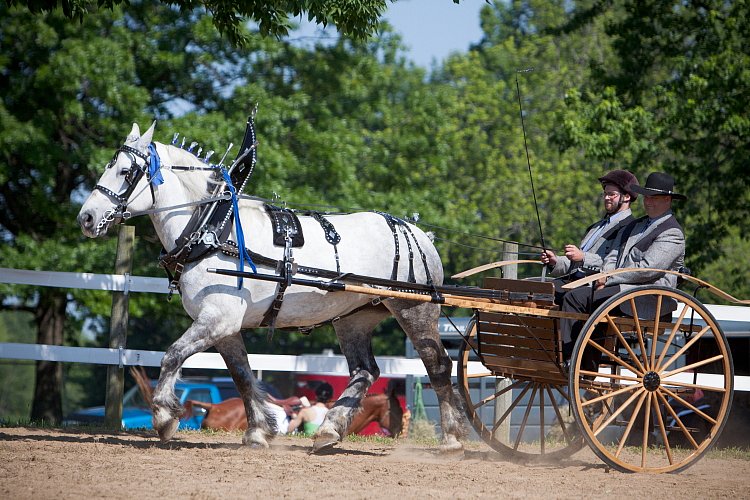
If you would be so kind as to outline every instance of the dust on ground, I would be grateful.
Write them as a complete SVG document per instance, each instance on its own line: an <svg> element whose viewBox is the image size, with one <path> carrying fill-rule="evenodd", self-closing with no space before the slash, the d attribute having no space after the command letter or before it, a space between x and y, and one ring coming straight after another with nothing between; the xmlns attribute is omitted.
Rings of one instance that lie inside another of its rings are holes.
<svg viewBox="0 0 750 500"><path fill-rule="evenodd" d="M178 432L173 442L162 444L152 432L107 432L87 430L21 428L0 428L0 499L134 498L190 498L213 499L256 498L320 499L325 498L367 499L458 498L672 498L677 499L750 498L750 461L740 458L719 458L709 455L679 474L626 474L612 470L586 449L556 464L526 465L506 461L480 443L470 443L465 454L441 456L435 447L409 441L345 441L326 455L309 455L311 439L279 437L265 451L241 446L241 433Z"/></svg>

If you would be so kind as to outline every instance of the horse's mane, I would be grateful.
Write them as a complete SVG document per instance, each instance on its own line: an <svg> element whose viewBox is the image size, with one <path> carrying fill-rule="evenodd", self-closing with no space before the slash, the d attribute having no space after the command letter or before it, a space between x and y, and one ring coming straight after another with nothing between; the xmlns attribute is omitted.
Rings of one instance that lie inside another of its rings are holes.
<svg viewBox="0 0 750 500"><path fill-rule="evenodd" d="M180 170L177 176L192 199L201 199L211 192L216 184L212 174L203 170L188 171ZM163 167L167 168L172 165L207 167L206 163L192 153L178 147L161 143L156 143L166 149L169 160L168 164L163 159Z"/></svg>

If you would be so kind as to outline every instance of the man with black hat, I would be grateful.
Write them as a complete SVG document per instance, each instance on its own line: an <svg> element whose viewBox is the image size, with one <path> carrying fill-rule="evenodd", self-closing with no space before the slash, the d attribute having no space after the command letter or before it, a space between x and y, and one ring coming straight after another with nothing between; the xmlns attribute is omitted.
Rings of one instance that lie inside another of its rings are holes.
<svg viewBox="0 0 750 500"><path fill-rule="evenodd" d="M565 245L564 249L565 253L559 256L550 250L545 250L542 254L540 260L547 265L550 275L563 278L556 281L558 300L562 297L563 292L558 287L565 282L574 279L578 279L585 276L581 271L581 267L598 270L602 267L603 259L610 251L620 230L633 220L630 207L637 198L638 194L633 190L633 186L638 186L638 180L632 173L626 170L613 170L598 179L602 187L603 204L606 212L604 217L587 228L579 247L572 244Z"/></svg>
<svg viewBox="0 0 750 500"><path fill-rule="evenodd" d="M634 185L630 187L634 192L644 195L644 205L647 215L632 221L618 235L612 249L603 260L602 271L624 268L645 268L678 271L684 266L685 238L682 229L671 211L672 200L676 199L685 200L685 196L674 192L674 178L667 173L654 172L648 176L645 186ZM590 313L608 298L623 290L645 285L658 285L676 287L677 276L657 271L633 271L619 274L603 279L594 284L596 289L593 294L588 287L579 287L564 295L561 311L572 312ZM561 319L560 326L564 347L564 354L569 354L572 350L572 345L580 332L584 322L579 320Z"/></svg>

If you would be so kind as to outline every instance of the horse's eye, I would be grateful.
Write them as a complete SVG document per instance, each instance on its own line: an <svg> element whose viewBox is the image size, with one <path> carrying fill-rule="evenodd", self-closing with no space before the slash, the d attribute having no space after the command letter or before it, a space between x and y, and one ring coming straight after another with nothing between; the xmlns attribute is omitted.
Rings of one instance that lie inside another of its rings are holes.
<svg viewBox="0 0 750 500"><path fill-rule="evenodd" d="M129 177L131 173L131 169L127 168L120 170L120 175L124 176L125 177Z"/></svg>

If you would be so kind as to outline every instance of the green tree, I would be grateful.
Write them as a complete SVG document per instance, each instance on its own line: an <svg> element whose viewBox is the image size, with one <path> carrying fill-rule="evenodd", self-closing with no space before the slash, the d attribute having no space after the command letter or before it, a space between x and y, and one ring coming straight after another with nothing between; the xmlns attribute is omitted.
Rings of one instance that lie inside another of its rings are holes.
<svg viewBox="0 0 750 500"><path fill-rule="evenodd" d="M211 26L211 18L138 4L124 16L117 9L86 17L81 25L69 21L59 11L34 16L27 9L0 7L0 38L2 45L0 92L0 234L4 243L0 248L3 264L10 267L66 271L111 272L114 255L114 238L101 241L84 240L74 222L80 204L128 128L127 119L146 123L154 116L169 117L177 96L203 96L190 102L197 109L210 110L226 82L216 61L226 61L218 33ZM104 332L110 307L95 292L69 291L54 288L2 287L3 296L16 298L3 301L3 308L33 312L37 331L36 344L81 343L80 330L87 311L101 317L93 326ZM37 362L32 418L59 421L62 410L62 366L56 363ZM156 272L151 263L158 251L152 229L143 229L140 241L146 248L140 251L149 255L135 271L141 275ZM142 296L132 301L136 316L140 309L153 310L155 298ZM225 143L220 131L213 136ZM77 311L78 320L67 311ZM137 223L148 228L144 220Z"/></svg>
<svg viewBox="0 0 750 500"><path fill-rule="evenodd" d="M676 208L687 234L687 259L693 270L700 270L728 249L720 243L733 227L746 236L750 217L750 195L747 162L749 145L747 103L750 96L750 56L746 53L750 28L750 5L746 2L650 0L595 3L578 10L569 27L574 30L602 26L601 33L614 55L607 65L598 65L590 80L572 89L567 109L561 113L561 145L584 149L592 159L620 159L643 178L649 171L660 170L670 172L676 177L679 190L688 194L690 201Z"/></svg>
<svg viewBox="0 0 750 500"><path fill-rule="evenodd" d="M111 15L88 19L80 35L70 36L78 29L58 15L34 16L21 9L9 10L3 6L0 10L0 39L3 45L0 114L0 229L4 243L0 249L4 266L59 270L87 267L93 271L104 270L102 256L108 246L95 247L82 241L71 223L75 218L76 208L70 201L85 180L90 158L104 158L96 146L120 136L120 115L137 116L147 95L127 82L134 80L132 60L117 39L128 35L125 27L114 23ZM32 311L38 332L37 344L63 344L69 295L66 291L52 288L35 289L15 288L14 295L20 299L7 307ZM58 363L38 362L36 370L36 384L32 418L58 421L62 410L61 386L63 369Z"/></svg>
<svg viewBox="0 0 750 500"><path fill-rule="evenodd" d="M567 18L567 2L513 1L483 8L480 18L485 37L467 54L453 57L433 77L434 81L454 89L456 96L451 123L456 128L448 147L456 158L450 183L453 189L453 202L459 209L461 226L481 235L542 245L531 186L518 100L520 94L528 145L529 157L545 245L558 250L566 243L577 241L588 220L594 220L601 209L596 178L609 168L610 164L585 159L580 151L572 148L562 152L549 138L556 130L553 118L564 102L566 89L585 80L589 70L580 63L588 56L602 50L596 39L580 33L568 34L555 33ZM461 262L461 268L477 264L477 249L465 249L455 246L450 249L452 261ZM541 251L533 247L520 247L532 259ZM485 261L499 256L500 244L494 243L494 255L483 254ZM492 248L488 243L475 239L472 244Z"/></svg>
<svg viewBox="0 0 750 500"><path fill-rule="evenodd" d="M366 38L375 33L378 26L378 20L386 8L386 0L335 0L331 1L249 0L218 1L212 0L176 0L162 3L182 12L199 11L203 13L210 13L214 26L234 43L244 43L248 41L243 25L248 20L257 21L261 34L279 37L287 35L292 25L292 18L306 16L308 20L324 26L331 24L336 26L339 31L355 38ZM84 20L95 13L113 9L117 6L131 4L125 0L38 0L26 2L18 0L6 0L6 5L27 5L33 13L45 13L61 8L65 16L70 19Z"/></svg>

